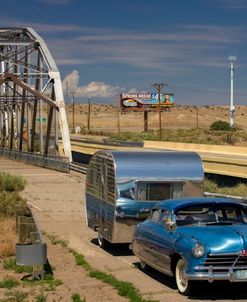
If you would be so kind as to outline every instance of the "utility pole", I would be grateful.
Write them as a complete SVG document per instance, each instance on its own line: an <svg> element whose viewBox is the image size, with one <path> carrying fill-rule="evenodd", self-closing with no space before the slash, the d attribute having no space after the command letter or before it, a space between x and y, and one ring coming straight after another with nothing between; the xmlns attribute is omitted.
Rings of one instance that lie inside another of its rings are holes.
<svg viewBox="0 0 247 302"><path fill-rule="evenodd" d="M236 61L236 56L228 56L228 60L230 61L230 105L229 109L230 113L230 127L234 127L234 116L235 108L233 100L233 80L234 66L233 62Z"/></svg>
<svg viewBox="0 0 247 302"><path fill-rule="evenodd" d="M161 83L155 83L151 85L154 87L155 87L158 93L159 112L159 140L161 140L162 136L161 118L161 113L160 98L161 91L166 85L167 87L167 84Z"/></svg>
<svg viewBox="0 0 247 302"><path fill-rule="evenodd" d="M90 121L91 107L91 97L88 97L88 114L87 125L88 131L90 128Z"/></svg>
<svg viewBox="0 0 247 302"><path fill-rule="evenodd" d="M75 91L73 91L72 94L72 133L75 133L75 104L74 99Z"/></svg>
<svg viewBox="0 0 247 302"><path fill-rule="evenodd" d="M69 90L68 81L66 81L66 97L67 105L69 102ZM66 102L65 103L66 105Z"/></svg>
<svg viewBox="0 0 247 302"><path fill-rule="evenodd" d="M199 109L197 105L196 107L196 127L198 130L199 126Z"/></svg>
<svg viewBox="0 0 247 302"><path fill-rule="evenodd" d="M120 106L121 94L118 94L116 100L116 107L117 119L117 123L118 135L120 135L120 109L121 111Z"/></svg>

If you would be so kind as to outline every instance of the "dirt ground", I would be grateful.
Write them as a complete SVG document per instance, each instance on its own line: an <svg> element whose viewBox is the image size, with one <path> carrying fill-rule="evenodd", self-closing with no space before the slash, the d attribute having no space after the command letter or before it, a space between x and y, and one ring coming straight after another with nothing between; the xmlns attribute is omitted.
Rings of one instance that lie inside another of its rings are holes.
<svg viewBox="0 0 247 302"><path fill-rule="evenodd" d="M107 302L116 301L123 302L128 300L119 296L116 291L109 285L88 276L86 271L80 266L76 265L74 256L67 250L69 249L58 244L55 245L50 243L49 239L45 239L48 245L48 256L49 262L53 270L54 278L56 280L60 280L61 285L52 285L47 282L39 283L43 281L20 281L23 277L28 276L28 273L17 273L13 271L4 269L3 266L3 261L0 261L0 276L1 281L5 279L14 279L21 283L20 285L11 289L0 288L0 301L3 302L26 302L24 301L33 302L49 302L62 301L67 302L72 301L72 295L76 293L80 295L82 301L88 302L103 301Z"/></svg>
<svg viewBox="0 0 247 302"><path fill-rule="evenodd" d="M214 121L221 120L229 122L229 106L180 106L172 108L169 112L161 112L162 120L162 129L169 128L208 128ZM101 131L118 131L118 121L119 123L120 131L143 131L144 125L144 116L143 112L118 112L118 109L112 105L102 105L92 104L90 112L90 129ZM74 113L75 126L87 129L88 123L88 105L84 104L76 104L75 107ZM235 125L243 130L247 130L247 106L236 106L235 117ZM150 112L148 115L148 126L150 130L159 128L159 118L157 112ZM72 127L73 115L72 105L67 105L67 114L70 127Z"/></svg>
<svg viewBox="0 0 247 302"><path fill-rule="evenodd" d="M144 298L164 302L187 302L191 300L198 302L210 302L216 300L223 302L236 301L234 302L247 301L247 295L244 284L215 284L203 283L197 287L197 292L191 297L179 296L173 279L155 271L151 270L145 273L140 270L139 261L125 245L117 245L103 251L97 244L95 233L85 225L85 175L77 173L66 174L17 162L4 159L0 159L0 170L14 174L21 175L28 181L23 195L32 205L38 222L42 230L47 234L52 235L59 239L67 241L70 248L84 255L86 259L95 270L99 270L113 275L119 280L131 282L139 291ZM74 256L65 248L58 245L51 245L47 238L48 248L48 259L53 269L55 279L60 279L62 284L54 288L47 285L38 285L34 286L22 285L18 288L9 290L0 289L0 302L26 301L20 298L20 293L26 291L30 293L28 302L55 302L60 301L67 302L72 301L71 296L75 293L80 294L81 300L98 302L110 301L119 302L128 300L119 296L111 286L88 276L85 270L75 264ZM21 276L17 276L14 272L3 269L0 262L0 281L3 281L4 277L13 276L19 280ZM8 300L10 292L17 299ZM46 296L46 300L41 299L41 295Z"/></svg>
<svg viewBox="0 0 247 302"><path fill-rule="evenodd" d="M48 260L53 272L53 276L55 280L60 280L61 285L56 285L46 282L40 283L39 281L29 282L20 280L29 274L26 272L22 273L18 273L13 270L8 270L3 267L3 259L0 259L0 302L55 302L59 301L66 302L72 301L72 295L76 293L80 295L81 301L90 302L127 301L127 299L119 296L116 290L109 285L93 278L89 277L87 272L83 267L76 264L74 255L69 251L69 247L64 247L59 244L54 244L55 240L50 240L50 235L56 239L60 239L62 243L71 240L66 236L60 234L77 232L67 227L69 218L62 216L65 211L69 216L72 215L71 219L75 222L75 228L80 227L80 231L82 230L81 225L83 220L81 203L83 186L81 177L76 173L73 175L65 174L19 163L1 159L1 171L7 171L13 174L23 175L27 180L28 183L23 195L26 199L34 205L40 206L33 208L39 211L42 217L39 222L44 233L45 241L47 244ZM19 282L18 286L11 288L1 288L1 282L7 279L15 280ZM10 229L4 235L0 232L5 238L11 238L11 241L16 240L18 236L10 235ZM12 230L15 222L11 223L8 219L6 223ZM46 212L46 206L47 202L51 207ZM13 259L13 257L7 257L6 260ZM63 202L62 208L58 203ZM49 227L45 224L48 220ZM77 245L81 243L77 240ZM61 191L62 186L65 190ZM71 244L70 247L76 247ZM66 182L68 186L65 188ZM75 204L72 207L71 203ZM81 302L77 299L76 302ZM1 226L3 229L3 222Z"/></svg>

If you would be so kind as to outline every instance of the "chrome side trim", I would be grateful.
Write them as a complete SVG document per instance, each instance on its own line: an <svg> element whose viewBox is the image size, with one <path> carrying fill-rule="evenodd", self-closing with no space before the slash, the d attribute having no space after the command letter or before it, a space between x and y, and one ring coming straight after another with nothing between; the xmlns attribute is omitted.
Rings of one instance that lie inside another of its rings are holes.
<svg viewBox="0 0 247 302"><path fill-rule="evenodd" d="M158 266L144 258L137 253L133 251L136 257L137 257L143 262L149 266L160 272L172 277L174 277L174 275L172 271L171 270L167 270Z"/></svg>

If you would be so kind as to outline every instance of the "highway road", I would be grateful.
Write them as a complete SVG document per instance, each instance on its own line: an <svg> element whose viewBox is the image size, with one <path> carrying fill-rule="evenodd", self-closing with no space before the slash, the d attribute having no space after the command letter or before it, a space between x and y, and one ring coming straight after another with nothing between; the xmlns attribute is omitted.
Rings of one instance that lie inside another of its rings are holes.
<svg viewBox="0 0 247 302"><path fill-rule="evenodd" d="M94 154L96 151L104 149L125 150L132 150L136 149L141 150L158 150L185 151L192 151L196 152L201 156L204 166L204 171L207 173L222 175L247 179L247 148L245 147L222 146L218 145L205 145L193 144L165 142L153 141L144 141L144 147L130 147L115 145L105 145L100 142L98 137L96 142L95 140L90 143L88 138L86 142L84 137L79 135L76 139L74 135L71 140L72 150L75 152L90 155Z"/></svg>
<svg viewBox="0 0 247 302"><path fill-rule="evenodd" d="M112 274L119 279L126 281L132 282L145 298L166 302L202 301L206 302L218 300L222 302L228 302L233 301L238 302L247 301L246 284L214 283L215 284L203 283L199 284L194 296L188 298L180 295L177 291L174 280L151 269L148 273L143 273L139 268L139 264L138 260L129 250L127 245L118 245L107 250L102 250L97 244L95 239L96 235L93 231L87 228L85 224L85 215L84 211L85 201L85 176L75 172L67 174L4 159L0 159L0 170L24 176L28 183L25 190L24 195L33 206L37 216L38 221L41 227L46 233L55 235L64 240L68 240L70 247L85 255L88 262L95 268ZM69 266L64 268L69 271Z"/></svg>

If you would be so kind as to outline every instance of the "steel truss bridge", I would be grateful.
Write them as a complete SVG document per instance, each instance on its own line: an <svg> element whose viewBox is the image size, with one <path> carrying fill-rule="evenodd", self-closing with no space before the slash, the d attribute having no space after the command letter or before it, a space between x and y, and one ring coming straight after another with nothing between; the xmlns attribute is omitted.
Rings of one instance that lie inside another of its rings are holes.
<svg viewBox="0 0 247 302"><path fill-rule="evenodd" d="M62 145L65 156L72 160L69 131L67 120L60 74L53 58L43 39L31 28L0 28L0 143L1 147L26 152L34 152L46 155L58 155L59 150L58 137L62 136Z"/></svg>

